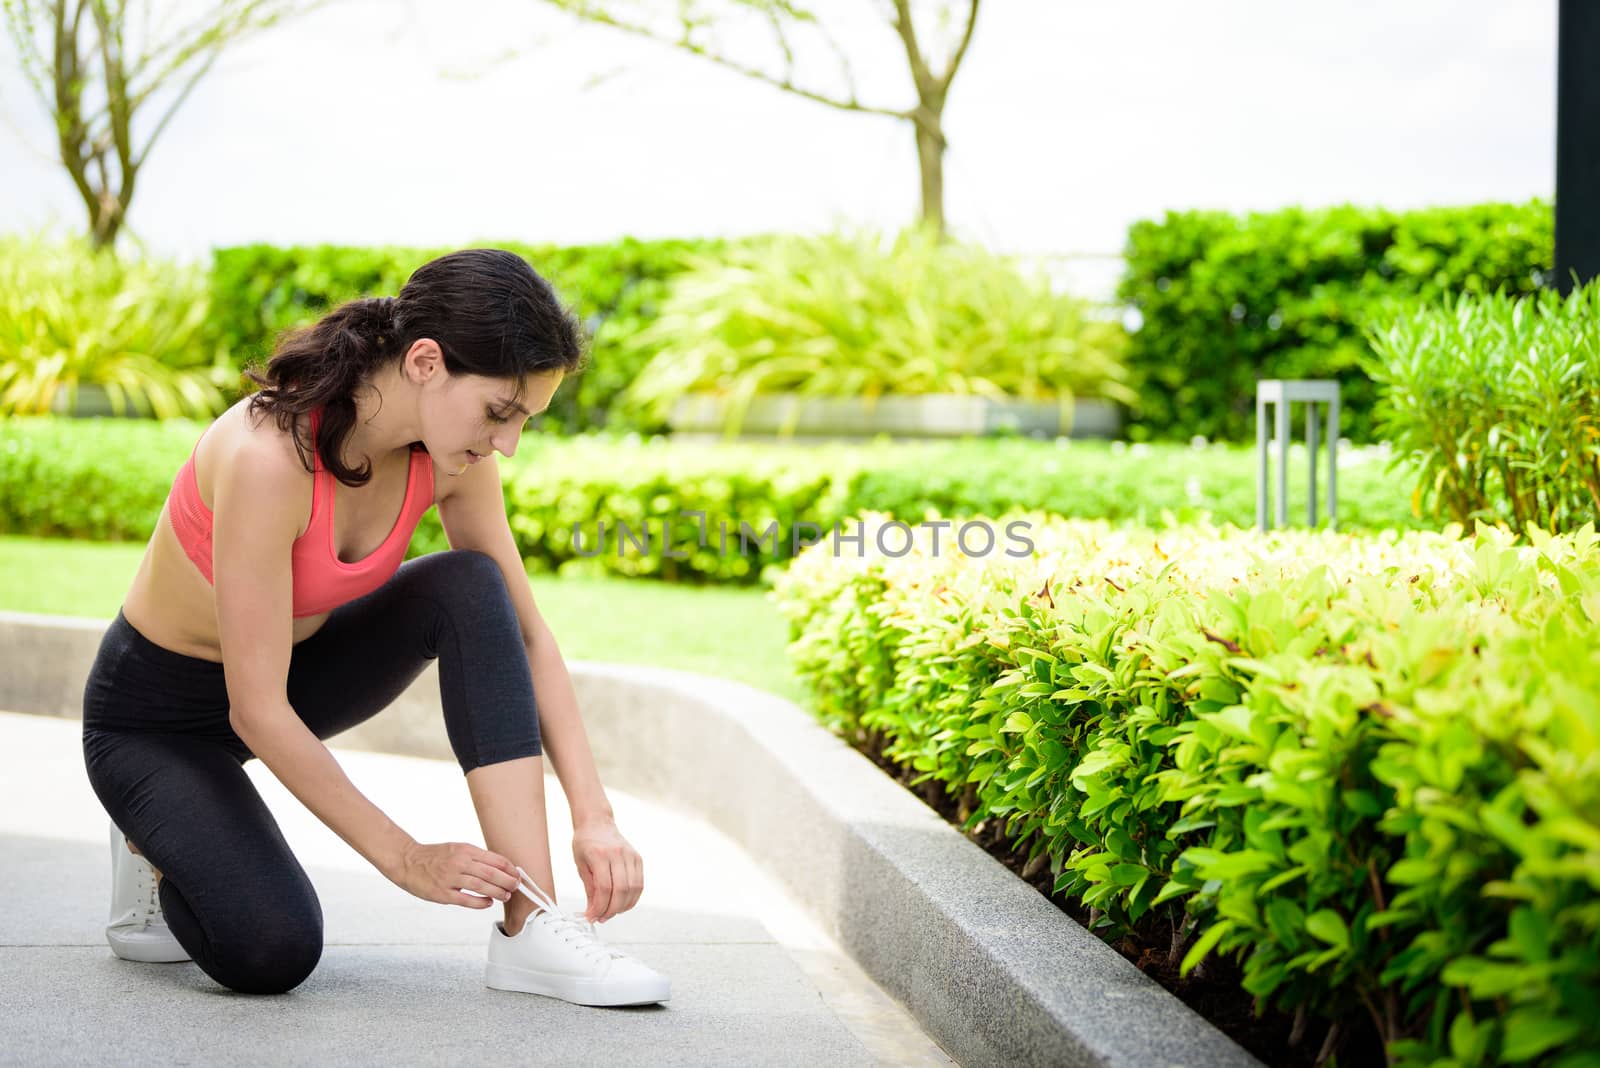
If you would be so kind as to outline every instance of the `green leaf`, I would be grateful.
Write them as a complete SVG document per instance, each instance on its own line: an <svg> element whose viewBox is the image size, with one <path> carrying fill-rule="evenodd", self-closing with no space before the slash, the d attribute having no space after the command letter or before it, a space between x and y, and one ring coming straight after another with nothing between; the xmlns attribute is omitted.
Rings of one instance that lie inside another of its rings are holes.
<svg viewBox="0 0 1600 1068"><path fill-rule="evenodd" d="M1306 925L1308 931L1320 940L1331 945L1343 948L1349 948L1349 932L1344 918L1334 910L1324 909L1314 913L1307 918Z"/></svg>
<svg viewBox="0 0 1600 1068"><path fill-rule="evenodd" d="M1450 1049L1455 1058L1467 1065L1477 1064L1481 1061L1486 1050L1493 1025L1491 1021L1485 1021L1481 1024L1476 1024L1466 1012L1460 1012L1452 1021L1449 1032Z"/></svg>
<svg viewBox="0 0 1600 1068"><path fill-rule="evenodd" d="M1392 883L1399 885L1416 885L1425 883L1436 878L1439 871L1438 866L1434 861L1418 858L1400 860L1390 868L1387 878Z"/></svg>
<svg viewBox="0 0 1600 1068"><path fill-rule="evenodd" d="M1477 957L1462 957L1449 962L1440 972L1440 980L1447 985L1466 987L1475 999L1488 999L1514 993L1542 978L1547 969L1528 965L1500 963Z"/></svg>
<svg viewBox="0 0 1600 1068"><path fill-rule="evenodd" d="M1548 919L1536 909L1524 906L1513 910L1509 925L1510 937L1523 957L1530 961L1547 961L1550 956L1551 933Z"/></svg>
<svg viewBox="0 0 1600 1068"><path fill-rule="evenodd" d="M1547 1051L1570 1041L1582 1033L1582 1025L1578 1019L1552 1017L1536 1009L1525 1008L1512 1011L1505 1020L1501 1054L1502 1060L1508 1063L1519 1063L1531 1060Z"/></svg>
<svg viewBox="0 0 1600 1068"><path fill-rule="evenodd" d="M1167 901L1195 891L1199 888L1171 880L1169 880L1163 887L1152 903L1152 905L1158 905Z"/></svg>
<svg viewBox="0 0 1600 1068"><path fill-rule="evenodd" d="M1180 976L1187 975L1232 929L1234 925L1232 921L1222 921L1209 927L1194 944L1185 956L1180 967Z"/></svg>
<svg viewBox="0 0 1600 1068"><path fill-rule="evenodd" d="M1203 869L1205 878L1228 881L1270 870L1277 866L1277 859L1265 852L1253 850L1244 850L1227 854L1219 854L1210 850L1191 850L1186 853ZM1200 858L1209 854L1213 858L1210 863L1203 862Z"/></svg>
<svg viewBox="0 0 1600 1068"><path fill-rule="evenodd" d="M1257 997L1268 997L1282 982L1287 974L1287 967L1283 964L1277 964L1260 971L1245 975L1241 985L1246 991Z"/></svg>
<svg viewBox="0 0 1600 1068"><path fill-rule="evenodd" d="M1253 726L1253 711L1244 705L1232 705L1207 718L1229 735L1243 741L1254 741Z"/></svg>
<svg viewBox="0 0 1600 1068"><path fill-rule="evenodd" d="M1479 817L1486 828L1503 843L1519 855L1523 855L1527 844L1529 829L1516 817L1496 807L1486 805L1479 809Z"/></svg>
<svg viewBox="0 0 1600 1068"><path fill-rule="evenodd" d="M1098 773L1115 764L1118 758L1110 753L1102 750L1098 750L1087 755L1073 770L1071 777L1074 782L1078 780Z"/></svg>
<svg viewBox="0 0 1600 1068"><path fill-rule="evenodd" d="M1378 800L1372 793L1362 790L1346 790L1343 794L1344 803L1350 810L1364 817L1376 817L1382 813L1382 806Z"/></svg>
<svg viewBox="0 0 1600 1068"><path fill-rule="evenodd" d="M1262 884L1258 891L1259 894L1268 894L1280 887L1306 873L1308 868L1304 866L1295 866L1273 877Z"/></svg>
<svg viewBox="0 0 1600 1068"><path fill-rule="evenodd" d="M1118 885L1125 886L1131 886L1137 884L1149 874L1149 870L1142 865L1125 863L1115 866L1111 872L1111 880Z"/></svg>
<svg viewBox="0 0 1600 1068"><path fill-rule="evenodd" d="M1008 717L1001 729L1002 732L1022 733L1033 727L1033 719L1024 711L1014 711Z"/></svg>
<svg viewBox="0 0 1600 1068"><path fill-rule="evenodd" d="M1244 783L1230 783L1217 790L1212 799L1217 806L1226 807L1249 804L1259 801L1262 793L1258 787Z"/></svg>
<svg viewBox="0 0 1600 1068"><path fill-rule="evenodd" d="M1203 814L1195 814L1179 820L1167 829L1165 837L1171 838L1193 831L1215 826L1216 819Z"/></svg>
<svg viewBox="0 0 1600 1068"><path fill-rule="evenodd" d="M1367 929L1371 930L1416 919L1417 914L1412 911L1392 908L1370 915L1365 921Z"/></svg>

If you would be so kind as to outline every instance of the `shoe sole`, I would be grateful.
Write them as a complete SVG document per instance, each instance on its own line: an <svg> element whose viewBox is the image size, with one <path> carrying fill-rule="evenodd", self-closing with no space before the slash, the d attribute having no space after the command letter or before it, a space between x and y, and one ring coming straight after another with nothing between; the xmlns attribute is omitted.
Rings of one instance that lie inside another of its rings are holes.
<svg viewBox="0 0 1600 1068"><path fill-rule="evenodd" d="M571 976L540 972L491 962L486 967L485 982L489 988L548 996L579 1005L608 1007L659 1003L669 1000L670 982L650 980L619 981L615 980L594 980Z"/></svg>
<svg viewBox="0 0 1600 1068"><path fill-rule="evenodd" d="M109 929L105 935L114 955L121 959L142 963L174 963L188 961L192 959L174 937L156 938L124 939L118 937Z"/></svg>

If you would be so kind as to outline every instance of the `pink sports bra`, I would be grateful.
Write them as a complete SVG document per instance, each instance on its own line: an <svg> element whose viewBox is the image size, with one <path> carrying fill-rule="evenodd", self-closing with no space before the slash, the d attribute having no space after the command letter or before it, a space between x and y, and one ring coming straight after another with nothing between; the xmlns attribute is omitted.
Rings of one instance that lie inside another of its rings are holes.
<svg viewBox="0 0 1600 1068"><path fill-rule="evenodd" d="M349 564L339 561L334 543L334 477L323 465L320 454L314 456L312 512L307 530L292 544L293 614L295 618L319 614L378 589L398 570L420 517L434 504L433 458L422 448L412 448L406 492L398 520L383 545L362 560ZM208 582L214 583L212 551L213 515L202 501L194 471L194 457L199 441L175 478L169 500L169 517L180 544ZM313 439L320 424L320 410L310 413Z"/></svg>

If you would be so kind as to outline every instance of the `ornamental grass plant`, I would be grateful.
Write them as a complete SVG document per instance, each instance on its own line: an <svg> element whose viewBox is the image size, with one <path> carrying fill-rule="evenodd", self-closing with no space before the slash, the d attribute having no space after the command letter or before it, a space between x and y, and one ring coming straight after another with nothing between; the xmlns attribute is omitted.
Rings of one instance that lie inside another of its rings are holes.
<svg viewBox="0 0 1600 1068"><path fill-rule="evenodd" d="M664 419L675 401L686 393L714 394L730 400L726 432L735 435L752 397L777 393L874 399L893 394L954 394L1060 402L1066 418L1074 396L1134 402L1121 358L1127 339L1120 322L1100 314L1086 301L1054 293L1046 278L1025 274L1013 261L975 246L940 242L914 227L889 240L867 232L810 238L780 237L696 260L690 270L674 279L657 318L629 341L653 353L636 380L622 395L623 403Z"/></svg>
<svg viewBox="0 0 1600 1068"><path fill-rule="evenodd" d="M1548 288L1531 297L1462 295L1451 302L1416 306L1368 332L1373 352L1363 367L1381 389L1374 420L1395 451L1395 462L1409 462L1422 473L1412 499L1415 510L1460 523L1505 521L1518 531L1530 524L1560 532L1600 521L1600 283L1573 289L1565 298Z"/></svg>
<svg viewBox="0 0 1600 1068"><path fill-rule="evenodd" d="M208 291L204 271L148 257L123 262L105 251L96 253L83 239L58 239L39 236L0 236L0 416L50 413L59 393L69 407L86 384L103 388L114 413L165 417L211 417L225 408L223 390L238 376L225 351L212 343L208 330Z"/></svg>

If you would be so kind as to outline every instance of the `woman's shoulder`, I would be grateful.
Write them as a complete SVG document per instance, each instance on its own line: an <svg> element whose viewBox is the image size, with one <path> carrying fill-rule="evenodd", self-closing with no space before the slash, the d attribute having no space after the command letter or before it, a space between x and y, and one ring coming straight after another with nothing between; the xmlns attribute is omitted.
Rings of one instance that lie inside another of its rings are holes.
<svg viewBox="0 0 1600 1068"><path fill-rule="evenodd" d="M313 477L300 455L291 432L282 428L272 414L250 410L248 397L239 401L216 418L203 435L195 450L196 477L208 508L215 507L218 478L223 472L248 479L252 486L271 496L289 495L293 499L310 495ZM309 444L309 428L303 428Z"/></svg>
<svg viewBox="0 0 1600 1068"><path fill-rule="evenodd" d="M218 453L250 461L253 466L267 464L276 474L295 470L308 477L310 472L297 446L293 430L282 427L275 413L251 409L250 398L246 396L216 418L207 437L217 437L216 445ZM306 447L311 447L310 428L306 417L301 416L296 423Z"/></svg>

